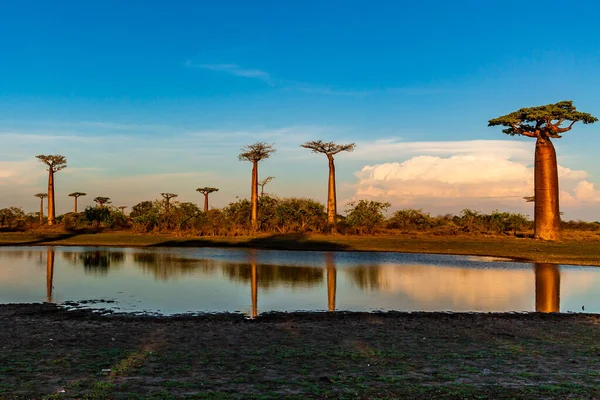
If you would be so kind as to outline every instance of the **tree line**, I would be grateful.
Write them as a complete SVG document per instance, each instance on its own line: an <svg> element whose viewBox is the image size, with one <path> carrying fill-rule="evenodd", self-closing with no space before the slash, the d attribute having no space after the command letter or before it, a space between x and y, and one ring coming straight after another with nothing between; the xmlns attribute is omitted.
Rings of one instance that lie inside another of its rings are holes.
<svg viewBox="0 0 600 400"><path fill-rule="evenodd" d="M237 159L252 163L250 201L242 200L230 204L221 210L209 210L208 195L220 189L211 186L195 189L204 195L204 207L202 211L193 203L171 203L178 195L174 193L161 193L163 200L158 202L147 201L135 205L127 219L124 214L125 206L118 207L120 213L109 207L110 197L95 197L96 207L88 207L82 214L77 211L77 199L87 193L77 192L69 194L74 200L74 212L60 218L60 222L70 226L78 226L84 223L91 223L97 228L103 225L147 231L156 229L177 230L195 229L203 234L234 234L238 231L246 233L261 231L335 232L339 230L353 230L359 233L370 233L384 225L383 211L390 207L390 203L362 200L350 204L345 216L340 216L337 211L334 156L345 151L354 151L355 143L341 144L317 140L304 143L301 147L327 156L329 170L326 207L310 199L280 199L264 195L264 187L273 177L259 181L258 167L259 162L269 158L276 150L273 144L258 142L243 147ZM552 141L571 129L576 122L587 124L598 122L597 118L587 113L577 111L570 100L557 103L521 109L488 121L488 126L504 126L503 132L511 136L520 135L536 139L534 163L534 196L523 196L528 201L534 201L534 237L545 240L559 240L561 227L559 201L558 168L555 150ZM413 214L418 214L432 226L442 226L449 231L461 229L461 221L472 219L479 221L488 220L488 230L497 225L502 226L501 231L511 230L515 232L526 225L527 219L519 214L495 212L486 217L474 211L466 210L459 216L437 217L435 224L429 215L417 210L399 210L389 220L398 220ZM56 224L54 174L67 167L67 159L62 155L37 155L38 159L48 167L48 192L35 194L40 200L39 224L43 223L43 201L47 197L48 205L47 225ZM5 215L20 215L16 208L2 209ZM259 184L262 190L260 196L258 190Z"/></svg>

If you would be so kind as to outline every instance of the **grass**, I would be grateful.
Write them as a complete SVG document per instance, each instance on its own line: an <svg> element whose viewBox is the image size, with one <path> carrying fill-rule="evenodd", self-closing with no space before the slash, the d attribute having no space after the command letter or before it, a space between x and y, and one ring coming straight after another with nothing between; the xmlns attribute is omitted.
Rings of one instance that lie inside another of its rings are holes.
<svg viewBox="0 0 600 400"><path fill-rule="evenodd" d="M225 237L177 237L169 234L153 235L141 235L124 232L106 232L94 234L73 234L52 231L40 233L0 233L0 245L53 245L76 246L116 246L139 247L153 246L246 247L295 250L369 251L389 251L507 257L515 257L520 260L564 264L600 266L600 237L594 233L575 232L565 234L564 240L559 242L545 242L537 240L504 235L492 236L461 236L401 235L303 235L299 234L283 235L268 235Z"/></svg>

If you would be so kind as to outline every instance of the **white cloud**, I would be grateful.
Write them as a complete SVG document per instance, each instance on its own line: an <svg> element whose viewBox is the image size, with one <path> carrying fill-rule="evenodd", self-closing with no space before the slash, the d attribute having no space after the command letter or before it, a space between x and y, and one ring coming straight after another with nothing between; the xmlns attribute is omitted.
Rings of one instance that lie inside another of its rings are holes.
<svg viewBox="0 0 600 400"><path fill-rule="evenodd" d="M355 174L359 180L355 187L354 199L365 198L388 201L395 207L419 207L431 212L458 212L464 208L475 208L485 212L495 208L523 212L531 212L531 206L524 202L523 197L533 195L533 166L520 155L522 149L519 142L489 141L473 141L475 142L405 143L403 148L423 152L438 153L442 155L421 155L409 158L405 161L368 165ZM600 202L600 191L596 190L593 184L582 179L589 177L588 172L559 166L558 171L561 187L561 202L563 206L579 207L584 202ZM528 159L533 158L530 152Z"/></svg>

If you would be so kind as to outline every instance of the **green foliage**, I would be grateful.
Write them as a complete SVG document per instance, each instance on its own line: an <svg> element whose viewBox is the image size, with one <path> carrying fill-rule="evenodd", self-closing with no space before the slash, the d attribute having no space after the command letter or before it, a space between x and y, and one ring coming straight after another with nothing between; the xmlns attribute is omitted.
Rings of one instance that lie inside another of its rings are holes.
<svg viewBox="0 0 600 400"><path fill-rule="evenodd" d="M111 213L108 207L104 206L100 206L94 207L89 205L84 211L84 216L88 223L94 226L96 229L100 227L101 223L105 222L105 223L110 221Z"/></svg>
<svg viewBox="0 0 600 400"><path fill-rule="evenodd" d="M0 209L0 228L8 230L20 230L25 228L27 224L27 220L26 216L24 212L21 208L17 207L7 207L9 208Z"/></svg>
<svg viewBox="0 0 600 400"><path fill-rule="evenodd" d="M66 229L73 229L84 226L89 222L83 212L75 213L71 212L57 218L59 219Z"/></svg>
<svg viewBox="0 0 600 400"><path fill-rule="evenodd" d="M400 209L402 210L397 210L387 222L387 228L392 229L398 229L402 231L421 230L431 228L435 224L429 214L422 211L422 209Z"/></svg>
<svg viewBox="0 0 600 400"><path fill-rule="evenodd" d="M505 126L504 133L511 135L515 135L536 136L540 131L549 137L561 137L557 135L569 130L574 123L580 121L585 124L597 122L597 118L587 113L577 111L573 105L572 101L562 101L558 103L526 108L523 108L503 116L489 120L488 126ZM571 125L564 128L559 126L566 121L570 121Z"/></svg>
<svg viewBox="0 0 600 400"><path fill-rule="evenodd" d="M348 204L345 211L346 213L346 221L347 225L360 233L373 233L381 226L385 219L383 212L384 213L392 205L387 202L380 202L369 200L360 200L357 202L352 202Z"/></svg>

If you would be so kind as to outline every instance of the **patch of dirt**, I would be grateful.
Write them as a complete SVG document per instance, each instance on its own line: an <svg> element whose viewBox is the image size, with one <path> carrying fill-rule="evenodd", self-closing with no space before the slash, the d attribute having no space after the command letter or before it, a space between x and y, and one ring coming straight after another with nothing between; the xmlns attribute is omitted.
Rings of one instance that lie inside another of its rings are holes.
<svg viewBox="0 0 600 400"><path fill-rule="evenodd" d="M66 310L51 304L0 305L0 398L40 398L44 396L59 398L164 398L168 396L203 398L426 398L442 396L453 398L485 397L498 398L591 398L600 396L600 316L580 314L524 314L374 313L268 313L251 320L235 314L180 315L171 317L128 315L101 315L82 309Z"/></svg>

